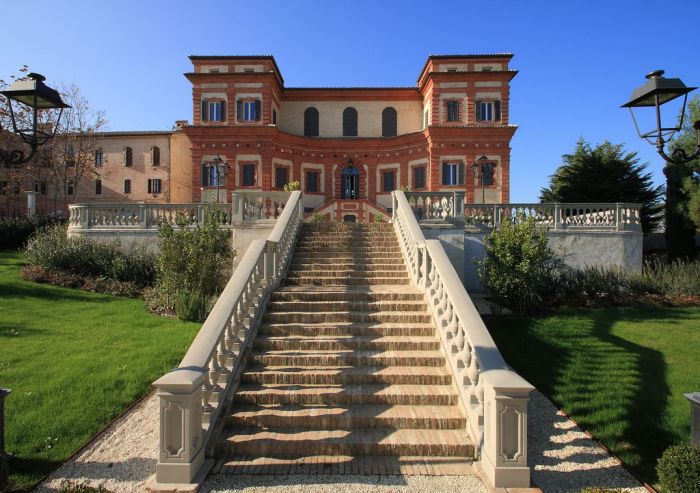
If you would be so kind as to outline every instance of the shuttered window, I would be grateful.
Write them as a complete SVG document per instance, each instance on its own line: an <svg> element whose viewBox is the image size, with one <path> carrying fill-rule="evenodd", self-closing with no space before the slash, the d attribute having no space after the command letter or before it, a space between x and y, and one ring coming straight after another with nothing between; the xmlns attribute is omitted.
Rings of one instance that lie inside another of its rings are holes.
<svg viewBox="0 0 700 493"><path fill-rule="evenodd" d="M461 102L456 100L446 101L446 122L461 122Z"/></svg>
<svg viewBox="0 0 700 493"><path fill-rule="evenodd" d="M282 189L288 182L288 167L277 167L275 170L275 183L277 189Z"/></svg>
<svg viewBox="0 0 700 493"><path fill-rule="evenodd" d="M218 100L203 100L201 106L201 120L204 122L222 122L226 120L226 101Z"/></svg>
<svg viewBox="0 0 700 493"><path fill-rule="evenodd" d="M258 99L242 99L237 101L237 120L240 122L248 122L261 120L261 101Z"/></svg>
<svg viewBox="0 0 700 493"><path fill-rule="evenodd" d="M352 107L347 107L343 112L343 136L358 136L358 114L356 109Z"/></svg>
<svg viewBox="0 0 700 493"><path fill-rule="evenodd" d="M317 171L310 171L306 173L306 191L310 193L319 193L319 177L320 173Z"/></svg>
<svg viewBox="0 0 700 493"><path fill-rule="evenodd" d="M253 164L244 164L241 168L241 186L248 187L255 186L256 178L256 169L257 165Z"/></svg>
<svg viewBox="0 0 700 493"><path fill-rule="evenodd" d="M128 146L124 148L123 155L123 161L125 166L132 166L133 164L133 152L132 148Z"/></svg>
<svg viewBox="0 0 700 493"><path fill-rule="evenodd" d="M414 174L413 187L416 189L420 189L425 188L426 167L420 166L414 168Z"/></svg>
<svg viewBox="0 0 700 493"><path fill-rule="evenodd" d="M319 136L319 114L318 110L314 107L310 107L305 109L304 116L304 136L314 137Z"/></svg>
<svg viewBox="0 0 700 493"><path fill-rule="evenodd" d="M162 181L161 179L148 179L147 184L147 193L152 194L159 194L161 193Z"/></svg>
<svg viewBox="0 0 700 493"><path fill-rule="evenodd" d="M382 192L391 192L395 190L395 185L396 181L395 179L396 175L396 171L388 171L382 173Z"/></svg>
<svg viewBox="0 0 700 493"><path fill-rule="evenodd" d="M482 100L477 100L475 103L475 113L476 111L475 120L478 121L501 121L501 105L499 100L488 101Z"/></svg>

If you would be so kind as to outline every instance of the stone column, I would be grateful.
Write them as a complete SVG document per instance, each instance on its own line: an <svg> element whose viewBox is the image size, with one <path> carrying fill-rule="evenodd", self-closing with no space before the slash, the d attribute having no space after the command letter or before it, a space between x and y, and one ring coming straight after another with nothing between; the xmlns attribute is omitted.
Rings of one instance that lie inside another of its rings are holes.
<svg viewBox="0 0 700 493"><path fill-rule="evenodd" d="M31 218L36 216L37 212L37 199L38 193L34 191L27 191L27 217Z"/></svg>
<svg viewBox="0 0 700 493"><path fill-rule="evenodd" d="M527 464L527 406L530 392L535 389L520 376L510 370L490 370L481 374L484 388L484 440L480 462L481 467L489 482L497 488L525 488L530 486L530 470Z"/></svg>
<svg viewBox="0 0 700 493"><path fill-rule="evenodd" d="M181 368L170 372L153 383L158 390L157 394L160 398L160 427L159 458L156 468L156 483L161 484L193 484L204 463L203 437L202 386L206 377L206 371L201 368Z"/></svg>

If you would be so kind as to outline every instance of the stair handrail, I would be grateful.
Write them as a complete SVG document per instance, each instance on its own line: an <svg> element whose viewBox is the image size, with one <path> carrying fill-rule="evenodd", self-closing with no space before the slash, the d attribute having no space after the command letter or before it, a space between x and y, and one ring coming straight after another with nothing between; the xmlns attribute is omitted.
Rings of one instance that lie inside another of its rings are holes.
<svg viewBox="0 0 700 493"><path fill-rule="evenodd" d="M303 207L300 191L293 191L267 240L253 240L178 367L154 382L160 401L160 427L159 458L156 468L156 485L190 485L200 482L207 469L205 462L207 452L218 429L217 425L240 381L245 355L250 348L271 293L279 284L285 274L303 218Z"/></svg>
<svg viewBox="0 0 700 493"><path fill-rule="evenodd" d="M467 419L467 431L478 446L479 464L487 479L496 487L528 487L530 483L530 471L527 465L527 405L533 386L508 367L455 270L439 240L426 240L403 191L395 191L392 195L393 207L392 220L413 284L425 293L433 320L437 328Z"/></svg>

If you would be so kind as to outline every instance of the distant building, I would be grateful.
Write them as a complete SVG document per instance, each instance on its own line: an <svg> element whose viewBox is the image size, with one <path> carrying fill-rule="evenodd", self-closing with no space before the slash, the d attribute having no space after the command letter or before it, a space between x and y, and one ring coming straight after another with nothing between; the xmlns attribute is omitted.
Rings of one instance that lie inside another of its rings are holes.
<svg viewBox="0 0 700 493"><path fill-rule="evenodd" d="M81 179L77 187L70 183L54 185L63 190L69 202L122 201L184 203L216 200L216 188L220 190L219 201L230 201L230 192L238 190L280 191L287 183L299 180L307 213L319 212L336 220L368 220L375 212L387 212L391 205L391 191L405 186L413 191L464 191L467 202L507 202L509 197L510 141L517 127L509 124L509 83L517 72L509 69L511 54L429 56L414 87L287 87L273 56L190 56L194 71L184 74L192 84L193 108L192 125L180 120L173 131L98 133L93 173ZM484 155L495 167L493 172L475 178L471 164ZM227 164L217 175L216 158ZM37 192L53 187L36 183Z"/></svg>

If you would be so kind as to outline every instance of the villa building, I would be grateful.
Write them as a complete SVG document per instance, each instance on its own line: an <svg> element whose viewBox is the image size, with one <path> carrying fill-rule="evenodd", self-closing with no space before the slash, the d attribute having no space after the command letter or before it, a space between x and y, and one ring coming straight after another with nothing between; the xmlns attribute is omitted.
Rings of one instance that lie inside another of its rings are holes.
<svg viewBox="0 0 700 493"><path fill-rule="evenodd" d="M429 55L413 87L287 87L273 56L189 56L194 69L185 75L192 85L192 124L180 120L173 131L145 131L99 132L90 162L91 170L74 183L68 170L60 185L36 179L20 187L37 192L39 201L82 202L137 202L180 203L211 201L229 202L231 192L243 190L274 191L295 180L300 183L306 213L320 213L334 220L369 220L373 214L390 212L392 191L401 188L417 191L463 191L467 203L498 203L509 202L510 141L517 127L509 124L509 84L517 72L508 68L512 54L486 54L478 55ZM475 173L474 162L488 163L487 172Z"/></svg>

